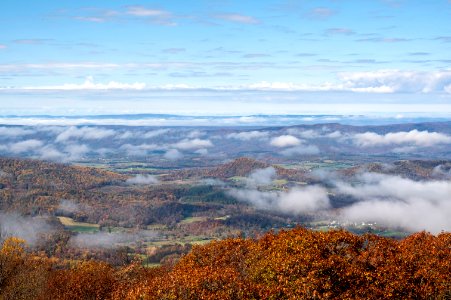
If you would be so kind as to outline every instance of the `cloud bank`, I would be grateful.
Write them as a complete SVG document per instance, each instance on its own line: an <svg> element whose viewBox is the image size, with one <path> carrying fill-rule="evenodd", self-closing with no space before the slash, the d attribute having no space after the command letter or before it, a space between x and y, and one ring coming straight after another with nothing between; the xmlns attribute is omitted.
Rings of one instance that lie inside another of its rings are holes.
<svg viewBox="0 0 451 300"><path fill-rule="evenodd" d="M383 225L394 227L400 227L412 231L426 230L434 233L438 233L443 230L446 231L451 231L451 219L449 215L451 211L451 181L415 181L397 176L392 176L377 174L368 173L361 175L358 179L359 183L352 185L348 183L340 182L336 183L337 192L353 196L360 201L344 209L340 212L342 220L374 222Z"/></svg>
<svg viewBox="0 0 451 300"><path fill-rule="evenodd" d="M310 186L306 187L293 189L287 192L271 191L260 191L256 189L233 189L227 192L229 195L237 199L251 204L260 209L280 211L284 213L293 214L310 213L330 208L330 204L326 189L319 186Z"/></svg>
<svg viewBox="0 0 451 300"><path fill-rule="evenodd" d="M361 147L384 146L407 144L413 145L421 147L428 147L433 146L439 144L447 144L451 143L451 136L444 134L435 132L412 130L408 132L392 132L382 135L372 132L368 132L354 135L353 140L355 144Z"/></svg>

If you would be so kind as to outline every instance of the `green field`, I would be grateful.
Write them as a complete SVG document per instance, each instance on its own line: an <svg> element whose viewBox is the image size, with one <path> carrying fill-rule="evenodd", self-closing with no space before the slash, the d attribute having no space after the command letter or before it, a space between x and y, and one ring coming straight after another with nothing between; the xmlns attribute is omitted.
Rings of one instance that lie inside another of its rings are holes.
<svg viewBox="0 0 451 300"><path fill-rule="evenodd" d="M206 221L207 219L207 217L189 217L187 218L186 218L181 221L180 220L180 224L187 224L191 223L198 222Z"/></svg>
<svg viewBox="0 0 451 300"><path fill-rule="evenodd" d="M75 221L71 218L67 217L58 217L59 221L63 224L65 228L71 231L78 232L95 232L99 231L99 225L90 223L80 222Z"/></svg>

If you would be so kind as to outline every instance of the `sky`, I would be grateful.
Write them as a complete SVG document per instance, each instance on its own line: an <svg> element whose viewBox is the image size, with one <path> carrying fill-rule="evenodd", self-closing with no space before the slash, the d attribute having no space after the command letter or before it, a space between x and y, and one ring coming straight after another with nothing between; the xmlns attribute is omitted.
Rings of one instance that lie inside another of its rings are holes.
<svg viewBox="0 0 451 300"><path fill-rule="evenodd" d="M413 114L451 116L451 0L367 0L324 0L306 1L276 0L242 1L231 0L215 1L134 1L2 0L0 18L0 115L82 115L155 113L193 115L317 114L390 114L398 116Z"/></svg>

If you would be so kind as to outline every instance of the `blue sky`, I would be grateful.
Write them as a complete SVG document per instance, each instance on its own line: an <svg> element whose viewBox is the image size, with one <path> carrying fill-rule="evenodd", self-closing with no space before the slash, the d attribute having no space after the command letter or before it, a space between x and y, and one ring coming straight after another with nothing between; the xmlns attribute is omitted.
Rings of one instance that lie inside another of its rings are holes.
<svg viewBox="0 0 451 300"><path fill-rule="evenodd" d="M451 0L419 1L395 0L239 1L61 1L38 0L23 1L3 0L0 16L0 114L94 114L127 113L227 114L292 113L426 113L451 113Z"/></svg>

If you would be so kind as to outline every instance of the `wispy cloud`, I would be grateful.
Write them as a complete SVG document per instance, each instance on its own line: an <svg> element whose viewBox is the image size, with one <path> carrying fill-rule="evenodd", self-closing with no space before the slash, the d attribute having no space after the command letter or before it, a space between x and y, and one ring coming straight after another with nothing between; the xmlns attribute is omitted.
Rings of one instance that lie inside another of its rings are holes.
<svg viewBox="0 0 451 300"><path fill-rule="evenodd" d="M197 149L211 147L213 146L212 142L209 140L204 140L196 138L197 139L190 139L192 140L186 139L181 141L175 144L174 145L175 148L183 150Z"/></svg>
<svg viewBox="0 0 451 300"><path fill-rule="evenodd" d="M116 134L115 130L90 127L83 127L79 128L75 127L70 127L62 132L56 137L55 142L65 142L70 141L75 139L88 140L97 140L106 138L114 136Z"/></svg>
<svg viewBox="0 0 451 300"><path fill-rule="evenodd" d="M138 5L126 6L116 10L86 9L79 12L72 18L79 21L98 23L102 23L110 21L122 21L134 19L137 20L144 20L156 25L171 26L177 25L174 15L171 12L161 9L152 8Z"/></svg>
<svg viewBox="0 0 451 300"><path fill-rule="evenodd" d="M160 25L171 26L175 26L177 24L172 13L168 11L160 9L150 8L142 6L127 6L126 9L125 14L131 16L142 18L144 18L152 23Z"/></svg>
<svg viewBox="0 0 451 300"><path fill-rule="evenodd" d="M142 90L146 87L146 83L122 83L114 81L111 81L107 83L95 83L93 77L89 75L83 83L79 84L67 83L62 85L50 86L34 86L26 87L23 89L30 90Z"/></svg>
<svg viewBox="0 0 451 300"><path fill-rule="evenodd" d="M170 13L166 11L162 10L152 9L141 6L128 6L126 12L127 14L142 17L158 17L170 15Z"/></svg>
<svg viewBox="0 0 451 300"><path fill-rule="evenodd" d="M163 53L172 54L177 54L185 52L187 50L184 48L166 48L168 49L163 49Z"/></svg>
<svg viewBox="0 0 451 300"><path fill-rule="evenodd" d="M435 40L437 40L447 43L451 43L451 36L438 36L440 37L436 37Z"/></svg>
<svg viewBox="0 0 451 300"><path fill-rule="evenodd" d="M226 137L230 139L235 139L244 141L248 141L254 139L258 139L267 138L269 135L269 133L264 131L243 131L245 132L231 133L226 136Z"/></svg>
<svg viewBox="0 0 451 300"><path fill-rule="evenodd" d="M13 42L17 44L32 45L40 45L48 43L53 41L55 40L49 39L40 39L34 38L36 39L17 39L13 41Z"/></svg>
<svg viewBox="0 0 451 300"><path fill-rule="evenodd" d="M251 16L244 15L235 13L231 13L229 14L220 14L214 15L214 18L223 20L236 23L247 24L259 24L260 22L259 20Z"/></svg>
<svg viewBox="0 0 451 300"><path fill-rule="evenodd" d="M356 33L351 29L347 28L346 28L328 28L325 33L329 35L352 35Z"/></svg>
<svg viewBox="0 0 451 300"><path fill-rule="evenodd" d="M26 152L42 147L44 143L42 141L35 139L28 139L30 140L25 140L20 142L14 143L9 145L9 151L13 152L14 153L21 153Z"/></svg>
<svg viewBox="0 0 451 300"><path fill-rule="evenodd" d="M102 23L107 21L107 19L103 17L87 16L76 16L73 18L80 21L91 22L98 23Z"/></svg>
<svg viewBox="0 0 451 300"><path fill-rule="evenodd" d="M0 90L53 90L57 91L102 90L133 90L137 91L168 90L184 90L203 91L207 90L218 91L294 91L317 92L327 92L340 91L358 93L415 93L419 94L436 93L451 93L451 70L429 71L416 71L386 70L385 69L365 72L339 72L335 81L319 83L273 82L264 81L242 85L218 85L214 86L194 85L181 83L173 84L164 84L156 86L151 86L143 82L127 83L112 81L105 83L96 83L90 75L82 84L69 83L60 85L50 86L0 87ZM119 68L126 67L113 64L84 64L80 65L64 64L55 67L68 69L77 68ZM376 64L381 62L366 59L350 61L346 63ZM12 66L0 66L0 73L13 72L18 70ZM50 69L52 65L38 66L31 65L25 68L39 68ZM148 68L164 68L158 64L151 64ZM144 66L133 66L137 68L144 68Z"/></svg>
<svg viewBox="0 0 451 300"><path fill-rule="evenodd" d="M53 232L55 230L44 218L34 217L30 217L22 216L16 213L6 213L0 212L0 243L4 237L5 238L13 236L24 239L28 243L33 245L37 243L43 235Z"/></svg>
<svg viewBox="0 0 451 300"><path fill-rule="evenodd" d="M324 7L317 7L313 9L312 9L308 14L309 17L317 19L326 19L336 14L336 11L330 8Z"/></svg>
<svg viewBox="0 0 451 300"><path fill-rule="evenodd" d="M431 72L402 71L400 70L378 70L380 71L364 72L358 72L340 73L338 76L340 81L344 83L346 89L357 91L369 91L372 89L375 91L390 92L417 93L446 92L445 88L451 85L451 70Z"/></svg>
<svg viewBox="0 0 451 300"><path fill-rule="evenodd" d="M358 39L355 41L362 42L368 42L385 43L391 43L406 42L410 41L413 39L403 38L396 38L380 37L377 37L373 38L364 38Z"/></svg>
<svg viewBox="0 0 451 300"><path fill-rule="evenodd" d="M155 176L147 174L139 174L134 177L130 178L126 180L126 183L132 185L146 185L155 184L159 182L159 180Z"/></svg>

